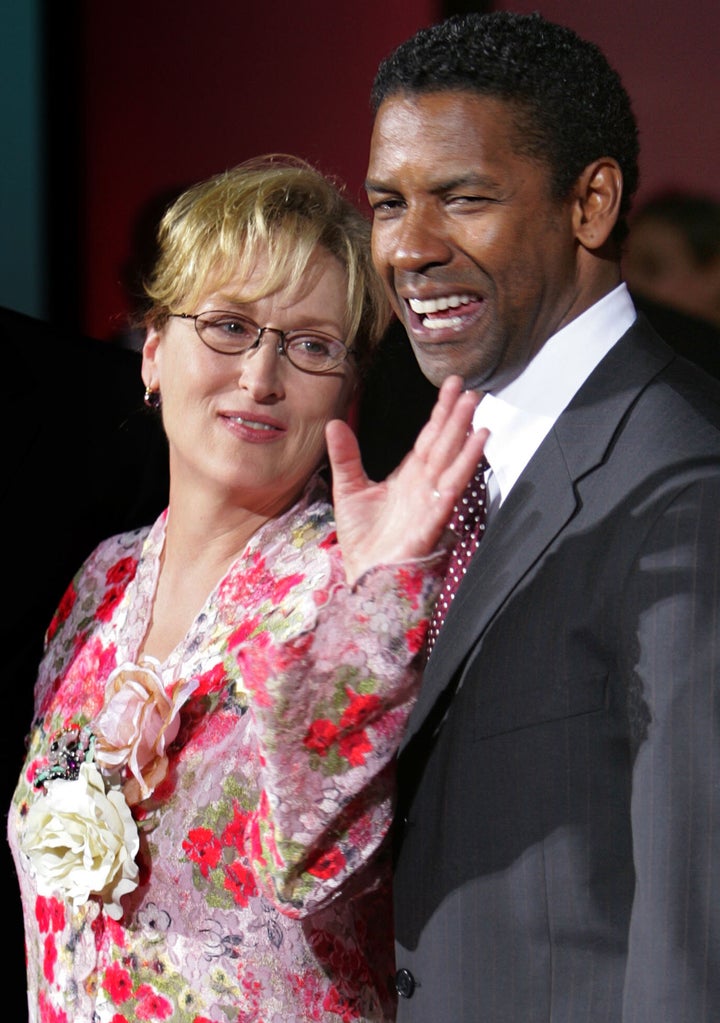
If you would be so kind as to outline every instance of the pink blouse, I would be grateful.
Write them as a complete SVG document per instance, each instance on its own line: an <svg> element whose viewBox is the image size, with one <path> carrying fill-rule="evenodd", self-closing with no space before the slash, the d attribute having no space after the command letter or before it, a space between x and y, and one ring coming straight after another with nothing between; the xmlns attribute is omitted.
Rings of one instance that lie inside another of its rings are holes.
<svg viewBox="0 0 720 1023"><path fill-rule="evenodd" d="M163 664L138 661L157 583L167 512L151 527L110 538L99 545L76 576L50 626L36 689L35 714L26 762L11 807L9 834L21 886L26 929L30 1023L120 1023L137 1020L189 1023L288 1023L292 1021L387 1021L394 1018L392 928L386 839L392 814L393 758L416 693L422 647L445 561L442 556L372 570L349 589L324 485L316 478L297 507L260 529L208 598L186 637ZM68 733L93 753L88 734L115 735L121 769L113 776L112 753L103 759L99 790L56 764ZM110 860L125 871L112 896L84 891L89 879L113 870ZM113 826L120 836L110 855L104 843Z"/></svg>

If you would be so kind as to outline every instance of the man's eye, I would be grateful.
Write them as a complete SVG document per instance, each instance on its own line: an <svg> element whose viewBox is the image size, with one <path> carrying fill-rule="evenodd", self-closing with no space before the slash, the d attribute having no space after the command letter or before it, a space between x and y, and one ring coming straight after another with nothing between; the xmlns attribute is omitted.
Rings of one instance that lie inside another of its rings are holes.
<svg viewBox="0 0 720 1023"><path fill-rule="evenodd" d="M467 206L472 205L476 206L481 205L489 205L494 201L487 196L475 195L453 195L448 197L448 202L453 205Z"/></svg>
<svg viewBox="0 0 720 1023"><path fill-rule="evenodd" d="M404 203L402 199L388 197L380 200L373 201L371 204L371 209L374 214L390 213L396 211L404 207Z"/></svg>

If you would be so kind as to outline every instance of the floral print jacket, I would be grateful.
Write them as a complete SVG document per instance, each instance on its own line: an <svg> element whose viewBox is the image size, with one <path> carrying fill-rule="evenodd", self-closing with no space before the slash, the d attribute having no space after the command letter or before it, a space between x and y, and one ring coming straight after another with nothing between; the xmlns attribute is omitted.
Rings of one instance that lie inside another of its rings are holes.
<svg viewBox="0 0 720 1023"><path fill-rule="evenodd" d="M138 661L158 578L167 511L153 526L110 538L93 552L72 582L48 630L27 757L11 808L9 834L21 886L26 926L30 1023L121 1023L135 1019L179 1023L257 1023L385 1021L394 1018L391 907L386 841L391 817L394 754L416 694L423 642L444 566L442 555L400 565L376 567L348 588L324 484L316 477L297 506L260 529L206 601L186 637L163 664Z"/></svg>

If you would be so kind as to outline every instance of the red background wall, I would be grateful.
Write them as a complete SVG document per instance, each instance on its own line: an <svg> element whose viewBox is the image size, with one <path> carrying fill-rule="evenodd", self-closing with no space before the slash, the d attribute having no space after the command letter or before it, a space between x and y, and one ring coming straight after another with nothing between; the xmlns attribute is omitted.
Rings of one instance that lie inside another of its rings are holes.
<svg viewBox="0 0 720 1023"><path fill-rule="evenodd" d="M546 17L571 27L581 35L599 44L613 65L618 70L631 97L640 128L641 150L641 179L638 199L664 187L679 186L711 193L720 199L720 62L717 55L720 42L720 2L714 0L602 0L497 0L493 7L528 13L540 9Z"/></svg>
<svg viewBox="0 0 720 1023"><path fill-rule="evenodd" d="M366 0L359 4L313 0L254 3L232 0L180 3L175 0L125 0L120 5L85 1L82 25L83 169L80 250L82 262L84 331L105 339L121 326L127 306L120 275L133 250L133 228L148 202L264 151L281 151L299 154L346 181L360 202L370 128L369 89L379 60L414 30L437 19L439 8L432 0Z"/></svg>
<svg viewBox="0 0 720 1023"><path fill-rule="evenodd" d="M180 3L175 0L126 0L118 5L82 0L78 27L80 117L79 260L81 329L105 339L122 329L129 306L122 280L144 220L171 192L253 155L272 150L295 152L345 180L361 205L370 126L368 95L377 62L407 35L441 17L444 9L473 4L443 4L438 0L295 0L211 0ZM683 184L720 195L720 94L716 48L720 33L720 4L715 0L642 0L605 0L597 4L567 0L515 0L493 5L526 12L537 9L599 43L624 77L640 120L643 151L640 196L666 184Z"/></svg>

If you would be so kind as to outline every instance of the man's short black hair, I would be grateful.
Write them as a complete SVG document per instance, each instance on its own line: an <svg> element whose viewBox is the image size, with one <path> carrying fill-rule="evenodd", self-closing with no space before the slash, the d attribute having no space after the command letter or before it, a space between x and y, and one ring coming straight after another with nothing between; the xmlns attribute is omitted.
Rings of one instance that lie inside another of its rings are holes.
<svg viewBox="0 0 720 1023"><path fill-rule="evenodd" d="M597 45L581 38L569 28L548 21L540 15L500 11L455 15L438 24L418 31L381 62L372 87L371 103L374 114L391 95L467 91L505 101L514 107L517 132L515 146L517 153L544 162L550 169L553 198L565 199L585 167L598 157L613 157L620 166L624 180L623 195L614 237L620 243L627 233L626 219L638 182L638 130L630 99L619 77Z"/></svg>

